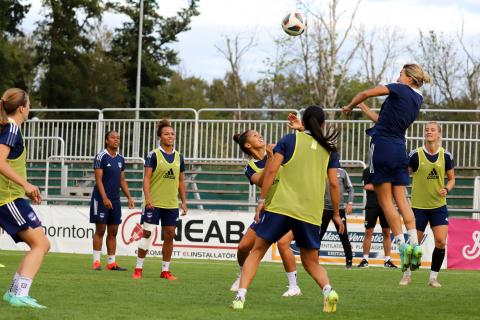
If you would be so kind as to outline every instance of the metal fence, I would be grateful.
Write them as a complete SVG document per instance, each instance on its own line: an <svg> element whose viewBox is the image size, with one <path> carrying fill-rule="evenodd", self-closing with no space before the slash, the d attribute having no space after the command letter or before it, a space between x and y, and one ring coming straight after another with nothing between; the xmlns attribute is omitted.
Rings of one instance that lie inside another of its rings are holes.
<svg viewBox="0 0 480 320"><path fill-rule="evenodd" d="M137 120L128 118L134 110L116 109L69 109L58 110L31 110L38 112L58 112L57 116L63 119L37 119L24 124L24 135L32 137L50 137L58 140L44 139L26 140L29 161L46 161L49 156L60 155L58 139L65 142L64 156L73 157L93 157L104 148L104 134L110 130L118 130L122 139L120 152L126 157L142 157L157 146L155 130L156 122L163 117L170 119L176 133L176 148L189 160L200 161L243 162L244 158L232 139L233 134L250 129L254 129L260 132L267 142L274 142L290 131L286 124L287 113L292 112L300 113L296 110L230 109L142 109L142 112L151 111L150 116ZM439 121L443 130L443 146L453 154L457 168L480 169L480 121ZM369 138L364 131L373 125L369 120L326 120L331 125L335 125L342 132L338 142L341 159L368 162L368 150ZM409 150L422 145L425 121L417 121L407 131L407 144ZM71 119L71 115L78 111L96 115L91 119ZM113 113L115 118L109 117ZM455 113L457 110L448 110Z"/></svg>

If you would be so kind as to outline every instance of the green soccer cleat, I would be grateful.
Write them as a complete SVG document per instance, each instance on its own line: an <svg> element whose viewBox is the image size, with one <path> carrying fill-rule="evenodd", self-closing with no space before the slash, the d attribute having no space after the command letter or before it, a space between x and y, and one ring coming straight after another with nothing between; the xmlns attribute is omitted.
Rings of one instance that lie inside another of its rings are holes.
<svg viewBox="0 0 480 320"><path fill-rule="evenodd" d="M412 254L410 264L411 270L414 271L418 269L421 265L422 250L420 245L415 245L412 250Z"/></svg>
<svg viewBox="0 0 480 320"><path fill-rule="evenodd" d="M11 298L14 295L10 292L8 291L7 290L3 296L3 301L8 302L9 302Z"/></svg>
<svg viewBox="0 0 480 320"><path fill-rule="evenodd" d="M406 243L404 243L399 246L399 251L401 262L401 268L402 272L406 271L408 267L410 267L413 250L412 246Z"/></svg>
<svg viewBox="0 0 480 320"><path fill-rule="evenodd" d="M231 304L230 307L231 308L235 310L242 310L244 309L244 305L245 299L236 298Z"/></svg>
<svg viewBox="0 0 480 320"><path fill-rule="evenodd" d="M336 312L336 306L338 302L339 298L338 294L333 290L331 290L328 296L324 297L324 299L323 312L328 313L332 313Z"/></svg>
<svg viewBox="0 0 480 320"><path fill-rule="evenodd" d="M18 307L23 307L38 308L43 309L48 308L36 302L37 301L29 296L22 297L12 296L11 297L9 302L11 306Z"/></svg>

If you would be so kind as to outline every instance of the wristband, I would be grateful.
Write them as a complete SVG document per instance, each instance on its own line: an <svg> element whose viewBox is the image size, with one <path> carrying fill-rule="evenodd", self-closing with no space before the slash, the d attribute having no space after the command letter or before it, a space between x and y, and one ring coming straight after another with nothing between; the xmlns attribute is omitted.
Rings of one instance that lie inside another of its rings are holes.
<svg viewBox="0 0 480 320"><path fill-rule="evenodd" d="M265 203L265 198L259 198L258 200L258 204L263 203Z"/></svg>
<svg viewBox="0 0 480 320"><path fill-rule="evenodd" d="M449 189L446 187L442 188L445 190L447 194L449 193Z"/></svg>

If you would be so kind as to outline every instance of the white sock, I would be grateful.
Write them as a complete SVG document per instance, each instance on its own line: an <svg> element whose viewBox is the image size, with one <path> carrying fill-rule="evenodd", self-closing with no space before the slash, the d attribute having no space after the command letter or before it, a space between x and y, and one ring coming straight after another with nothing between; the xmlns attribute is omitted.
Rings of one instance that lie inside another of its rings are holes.
<svg viewBox="0 0 480 320"><path fill-rule="evenodd" d="M333 288L329 285L331 284L328 284L324 286L322 290L323 292L323 294L325 297L328 296L332 289Z"/></svg>
<svg viewBox="0 0 480 320"><path fill-rule="evenodd" d="M368 261L369 257L369 255L368 254L364 254L363 257L364 260Z"/></svg>
<svg viewBox="0 0 480 320"><path fill-rule="evenodd" d="M100 261L101 257L101 251L93 250L93 262L98 261Z"/></svg>
<svg viewBox="0 0 480 320"><path fill-rule="evenodd" d="M286 272L287 278L288 278L289 286L290 287L296 287L298 286L297 281L297 272L295 271L291 272Z"/></svg>
<svg viewBox="0 0 480 320"><path fill-rule="evenodd" d="M418 239L417 230L415 229L406 230L409 237L409 242L412 246L417 245L418 245Z"/></svg>
<svg viewBox="0 0 480 320"><path fill-rule="evenodd" d="M32 279L20 276L18 280L18 284L17 289L15 295L18 297L24 297L29 295L29 291L32 283Z"/></svg>
<svg viewBox="0 0 480 320"><path fill-rule="evenodd" d="M404 276L411 276L411 271L409 266L404 273Z"/></svg>
<svg viewBox="0 0 480 320"><path fill-rule="evenodd" d="M237 292L236 299L239 300L244 300L246 295L247 289L243 288L239 288Z"/></svg>
<svg viewBox="0 0 480 320"><path fill-rule="evenodd" d="M13 278L10 286L8 292L12 294L15 294L18 284L18 281L20 277L20 275L16 272Z"/></svg>
<svg viewBox="0 0 480 320"><path fill-rule="evenodd" d="M399 247L400 245L405 243L404 235L402 233L400 234L395 236L394 239L394 243L398 245Z"/></svg>
<svg viewBox="0 0 480 320"><path fill-rule="evenodd" d="M165 271L169 271L169 267L170 261L163 261L162 264L162 272Z"/></svg>
<svg viewBox="0 0 480 320"><path fill-rule="evenodd" d="M141 269L143 269L143 265L145 258L141 258L137 257L136 264L136 268Z"/></svg>
<svg viewBox="0 0 480 320"><path fill-rule="evenodd" d="M387 262L392 259L391 258L390 256L385 256L385 257L384 261Z"/></svg>
<svg viewBox="0 0 480 320"><path fill-rule="evenodd" d="M109 255L108 258L108 264L114 263L115 261L115 255Z"/></svg>
<svg viewBox="0 0 480 320"><path fill-rule="evenodd" d="M437 279L438 273L439 272L431 271L430 273L430 277L431 281L433 279Z"/></svg>

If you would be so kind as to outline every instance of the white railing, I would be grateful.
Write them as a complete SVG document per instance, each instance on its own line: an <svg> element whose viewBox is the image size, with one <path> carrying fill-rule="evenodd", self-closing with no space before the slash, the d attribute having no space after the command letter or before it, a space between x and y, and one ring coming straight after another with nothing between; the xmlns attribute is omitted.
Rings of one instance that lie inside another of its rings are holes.
<svg viewBox="0 0 480 320"><path fill-rule="evenodd" d="M92 157L104 148L104 134L110 130L118 130L122 140L120 153L127 157L141 157L157 146L155 130L158 119L164 117L171 119L177 137L176 148L189 160L198 161L243 162L244 158L238 147L232 140L234 134L250 129L254 129L260 132L268 143L274 142L287 133L291 132L286 125L286 117L289 112L300 113L294 109L199 109L141 109L142 114L148 112L149 119L134 120L129 118L135 110L110 108L101 110L91 109L80 109L86 114L96 114L96 119L77 120L65 119L60 120L42 119L26 122L24 131L30 136L56 136L64 139L66 147L65 155L73 157ZM480 121L439 121L443 129L443 146L453 154L457 168L480 168ZM364 131L373 125L369 120L345 120L326 120L329 124L337 126L341 132L338 144L341 158L367 162L369 142L369 138ZM423 139L423 129L426 121L416 121L407 132L407 146L409 150L421 146ZM45 160L49 154L40 140L28 146L28 160ZM35 112L54 112L55 110L42 110L33 110ZM77 109L67 109L69 114ZM451 112L456 110L440 110L444 112ZM116 119L106 117L113 114ZM57 112L66 112L63 108Z"/></svg>
<svg viewBox="0 0 480 320"><path fill-rule="evenodd" d="M474 182L474 191L473 210L479 210L472 213L472 218L476 219L480 219L480 176L476 176Z"/></svg>

